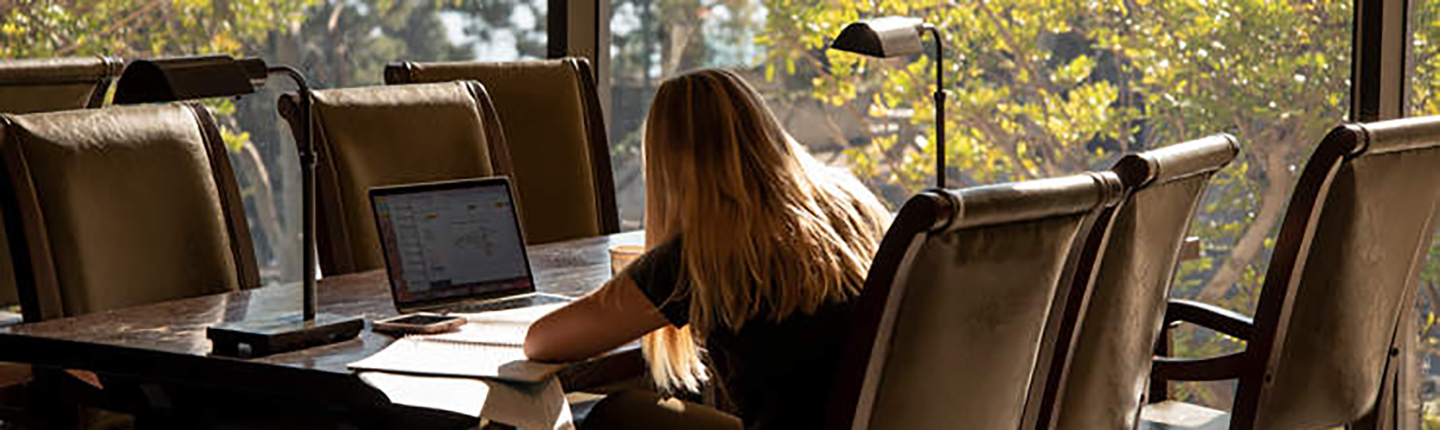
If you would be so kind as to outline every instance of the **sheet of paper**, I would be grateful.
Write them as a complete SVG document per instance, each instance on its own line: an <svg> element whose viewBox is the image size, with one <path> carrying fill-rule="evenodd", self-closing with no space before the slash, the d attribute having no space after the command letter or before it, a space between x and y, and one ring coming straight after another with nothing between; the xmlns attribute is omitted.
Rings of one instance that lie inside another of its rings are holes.
<svg viewBox="0 0 1440 430"><path fill-rule="evenodd" d="M511 384L503 382L472 379L405 375L381 372L363 372L358 375L363 381L385 393L391 402L412 406L437 409L478 417L522 428L533 429L571 430L575 428L569 407L558 379L552 378L541 384Z"/></svg>
<svg viewBox="0 0 1440 430"><path fill-rule="evenodd" d="M468 323L453 332L422 336L427 339L468 343L522 346L529 327L534 321L564 305L554 304L552 305L538 306L498 311L464 314L455 314L466 318Z"/></svg>
<svg viewBox="0 0 1440 430"><path fill-rule="evenodd" d="M534 320L562 306L558 304L470 314L463 314L469 322L455 332L430 335L414 335L399 339L380 352L348 365L353 369L425 375L491 378L527 382L542 382L564 366L528 361L522 347L529 326Z"/></svg>
<svg viewBox="0 0 1440 430"><path fill-rule="evenodd" d="M473 313L457 313L453 314L463 316L473 322L485 322L489 321L510 322L522 322L529 323L565 305L566 303L551 304L538 306L532 306L514 309Z"/></svg>
<svg viewBox="0 0 1440 430"><path fill-rule="evenodd" d="M550 364L528 361L521 347L512 346L435 341L417 337L407 337L398 340L374 355L348 365L351 369L379 371L424 375L490 378L533 383L542 382L565 366L561 364Z"/></svg>

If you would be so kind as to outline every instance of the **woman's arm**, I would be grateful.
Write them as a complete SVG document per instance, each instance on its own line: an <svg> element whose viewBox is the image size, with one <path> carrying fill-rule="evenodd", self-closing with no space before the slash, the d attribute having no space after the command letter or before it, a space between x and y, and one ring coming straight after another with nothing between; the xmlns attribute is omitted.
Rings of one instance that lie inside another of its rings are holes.
<svg viewBox="0 0 1440 430"><path fill-rule="evenodd" d="M595 356L630 342L652 331L672 324L640 290L629 276L618 276L608 282L598 290L543 317L530 326L524 345L524 352L531 360L552 362L575 361Z"/></svg>

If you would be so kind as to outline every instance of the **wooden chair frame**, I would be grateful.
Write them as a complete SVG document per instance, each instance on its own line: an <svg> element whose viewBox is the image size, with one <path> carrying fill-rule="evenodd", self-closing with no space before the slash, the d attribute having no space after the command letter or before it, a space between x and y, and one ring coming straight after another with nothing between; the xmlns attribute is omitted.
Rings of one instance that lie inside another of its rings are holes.
<svg viewBox="0 0 1440 430"><path fill-rule="evenodd" d="M1072 279L1071 296L1065 303L1060 320L1066 329L1058 331L1057 345L1063 346L1051 361L1046 383L1035 388L1044 390L1033 429L1049 429L1055 427L1060 399L1064 394L1076 343L1090 306L1090 297L1094 291L1098 270L1104 262L1103 257L1108 248L1116 213L1132 202L1132 195L1147 188L1202 175L1212 174L1229 163L1241 149L1234 136L1220 134L1203 139L1182 143L1176 145L1224 143L1230 152L1219 165L1214 163L1220 155L1195 152L1190 155L1165 159L1177 165L1166 166L1150 152L1144 152L1126 155L1116 162L1111 170L1120 180L1124 187L1124 196L1114 207L1106 208L1100 219L1110 224L1103 228L1093 228L1078 255L1077 269L1083 274ZM1168 276L1163 284L1154 287L1169 290ZM1183 234L1176 246L1184 243ZM1189 214L1193 217L1193 207Z"/></svg>
<svg viewBox="0 0 1440 430"><path fill-rule="evenodd" d="M867 370L872 364L870 351L877 337L890 292L898 274L904 272L928 235L946 230L958 220L964 202L951 191L929 190L918 195L907 202L891 225L878 250L854 309L847 341L840 360L840 370L827 409L825 428L833 430L852 429ZM1116 176L1106 173L1092 173L1101 181L1115 181L1116 192L1087 213L1076 234L1084 237L1075 239L1066 258L1051 307L1051 315L1044 329L1020 427L1024 429L1039 428L1050 425L1054 401L1045 399L1059 394L1057 387L1064 383L1064 372L1072 350L1071 341L1077 334L1078 322L1083 316L1083 305L1088 299L1096 274L1097 260L1108 244L1109 228L1116 210L1127 195Z"/></svg>
<svg viewBox="0 0 1440 430"><path fill-rule="evenodd" d="M1263 283L1254 318L1208 304L1185 300L1170 300L1164 321L1166 330L1188 322L1246 342L1246 350L1237 353L1198 359L1169 357L1168 333L1157 342L1149 396L1151 404L1167 399L1168 381L1211 381L1239 379L1229 428L1240 430L1255 429L1262 396L1266 395L1274 371L1282 365L1283 345L1290 328L1287 321L1293 307L1300 280L1299 270L1305 266L1330 187L1341 167L1350 160L1366 154L1369 149L1369 132L1361 125L1345 125L1335 129L1322 140L1307 162L1290 199ZM1399 325L1404 315L1396 315L1379 393L1370 412L1349 425L1353 428L1368 429L1389 428L1390 419L1381 410L1395 395L1394 381L1397 365ZM1401 301L1403 312L1413 293L1413 289L1406 289Z"/></svg>

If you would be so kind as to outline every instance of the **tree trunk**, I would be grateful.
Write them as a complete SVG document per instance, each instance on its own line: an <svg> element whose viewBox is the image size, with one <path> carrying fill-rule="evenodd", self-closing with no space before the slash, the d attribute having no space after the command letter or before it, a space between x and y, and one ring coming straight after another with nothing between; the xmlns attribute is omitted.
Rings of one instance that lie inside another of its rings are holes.
<svg viewBox="0 0 1440 430"><path fill-rule="evenodd" d="M1292 182L1285 151L1277 150L1264 154L1266 186L1261 198L1261 206L1255 218L1245 232L1235 244L1226 260L1197 295L1197 300L1204 302L1213 302L1223 297L1240 278L1248 264L1252 262L1264 247L1264 242L1281 218L1287 202L1288 191Z"/></svg>
<svg viewBox="0 0 1440 430"><path fill-rule="evenodd" d="M259 153L252 143L243 146L237 158L240 173L249 179L256 206L256 222L260 226L273 253L275 261L284 262L294 261L296 248L289 240L284 231L275 202L272 183L269 174ZM276 275L281 276L281 281L287 281L291 278L284 278L283 266Z"/></svg>

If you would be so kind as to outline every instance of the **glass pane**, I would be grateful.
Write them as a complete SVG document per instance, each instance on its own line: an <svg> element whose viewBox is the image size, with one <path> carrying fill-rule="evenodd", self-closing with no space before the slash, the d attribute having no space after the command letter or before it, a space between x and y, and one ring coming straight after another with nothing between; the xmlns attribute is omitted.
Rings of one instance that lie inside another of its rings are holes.
<svg viewBox="0 0 1440 430"><path fill-rule="evenodd" d="M137 2L126 0L59 0L37 6L24 2L0 2L0 58L112 55L128 59L218 53L264 58L271 64L293 65L306 75L312 88L319 89L383 84L382 68L392 61L499 61L543 57L546 49L546 0L263 0L239 2ZM278 94L295 91L287 79L275 78L259 93L234 100L218 99L205 102L216 111L240 185L263 279L266 284L299 281L299 175L293 140L275 110Z"/></svg>
<svg viewBox="0 0 1440 430"><path fill-rule="evenodd" d="M1418 334L1409 357L1413 358L1405 372L1408 392L1418 399L1421 416L1421 429L1440 429L1440 384L1440 361L1440 330L1436 327L1437 315L1440 311L1440 232L1436 233L1422 270L1418 288L1415 319ZM1440 115L1440 54L1440 13L1440 1L1427 0L1412 3L1410 23L1411 29L1412 52L1408 58L1411 76L1407 116Z"/></svg>
<svg viewBox="0 0 1440 430"><path fill-rule="evenodd" d="M897 15L920 17L941 29L945 47L947 181L954 187L1055 176L1108 167L1121 155L1224 132L1240 138L1244 155L1216 177L1190 233L1202 238L1206 256L1180 265L1173 296L1197 299L1252 313L1273 238L1300 165L1326 131L1346 119L1353 10L1350 2L1061 1L1049 0L932 1L614 0L612 4L612 148L623 217L628 227L639 227L644 194L638 160L640 129L650 97L661 80L687 69L712 66L736 67L767 95L771 107L793 134L821 160L850 169L895 210L915 192L934 183L933 40L925 35L925 54L879 61L825 48L844 25L858 18ZM1181 356L1214 355L1241 347L1234 339L1188 328L1177 331L1175 348ZM1196 385L1172 389L1179 398L1228 409L1230 384Z"/></svg>

